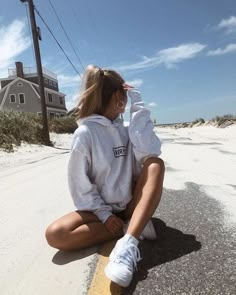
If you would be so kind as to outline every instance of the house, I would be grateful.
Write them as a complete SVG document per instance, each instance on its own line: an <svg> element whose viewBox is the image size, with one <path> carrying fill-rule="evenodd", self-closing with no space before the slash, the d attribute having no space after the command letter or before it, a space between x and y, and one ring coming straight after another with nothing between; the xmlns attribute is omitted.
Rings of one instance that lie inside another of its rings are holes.
<svg viewBox="0 0 236 295"><path fill-rule="evenodd" d="M40 116L42 114L41 107L37 71L32 68L23 67L22 62L16 62L16 69L8 69L8 78L0 79L0 83L1 87L0 92L0 111L7 110L19 111L36 113ZM67 114L67 111L65 103L65 95L59 91L57 76L53 73L43 68L43 73L45 93L46 105L48 117L49 118L64 116Z"/></svg>

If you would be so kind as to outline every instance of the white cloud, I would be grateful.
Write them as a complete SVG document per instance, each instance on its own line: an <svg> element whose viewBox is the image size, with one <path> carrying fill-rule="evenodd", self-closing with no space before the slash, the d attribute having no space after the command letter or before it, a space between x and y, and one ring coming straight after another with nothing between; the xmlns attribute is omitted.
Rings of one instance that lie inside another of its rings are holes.
<svg viewBox="0 0 236 295"><path fill-rule="evenodd" d="M157 106L157 103L153 102L149 103L148 104L149 107L153 107Z"/></svg>
<svg viewBox="0 0 236 295"><path fill-rule="evenodd" d="M136 62L138 63L129 64L121 66L118 67L118 70L123 71L128 71L144 69L149 69L157 67L161 65L163 65L167 67L167 68L171 68L182 61L196 57L196 56L207 46L199 43L190 43L186 44L183 44L176 47L169 48L158 51L154 56L148 57L144 56L142 61Z"/></svg>
<svg viewBox="0 0 236 295"><path fill-rule="evenodd" d="M59 82L59 86L63 88L68 87L78 87L80 86L81 78L79 75L73 75L75 76L70 75L60 74L57 76Z"/></svg>
<svg viewBox="0 0 236 295"><path fill-rule="evenodd" d="M69 111L76 107L78 103L78 96L79 98L78 92L75 93L70 95L69 93L66 97L66 106L68 110Z"/></svg>
<svg viewBox="0 0 236 295"><path fill-rule="evenodd" d="M6 26L0 26L0 34L1 38L0 47L0 70L2 70L8 68L10 64L14 62L16 57L18 56L29 47L31 43L30 38L26 35L25 28L26 24L25 21L21 20L14 20L10 25Z"/></svg>
<svg viewBox="0 0 236 295"><path fill-rule="evenodd" d="M218 49L208 51L207 54L209 56L215 56L227 54L231 53L236 52L236 44L231 44L227 45L224 49L220 48L216 48Z"/></svg>
<svg viewBox="0 0 236 295"><path fill-rule="evenodd" d="M141 79L138 79L134 80L126 81L127 84L132 86L138 88L143 84L143 80Z"/></svg>
<svg viewBox="0 0 236 295"><path fill-rule="evenodd" d="M59 72L57 76L59 86L60 90L61 91L66 94L66 106L69 111L75 107L77 106L78 102L79 91L81 83L81 77L78 75L70 75L61 73L64 71L61 69L60 69L56 72Z"/></svg>
<svg viewBox="0 0 236 295"><path fill-rule="evenodd" d="M234 16L232 16L227 19L220 20L222 21L217 25L217 29L225 29L227 34L232 34L230 33L236 32L236 17Z"/></svg>

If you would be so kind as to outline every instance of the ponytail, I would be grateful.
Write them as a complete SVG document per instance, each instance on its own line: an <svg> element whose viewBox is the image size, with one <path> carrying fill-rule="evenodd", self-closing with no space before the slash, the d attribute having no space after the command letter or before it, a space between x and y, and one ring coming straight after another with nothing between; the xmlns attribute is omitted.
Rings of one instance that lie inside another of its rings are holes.
<svg viewBox="0 0 236 295"><path fill-rule="evenodd" d="M102 115L105 111L108 106L113 93L118 90L123 91L124 93L123 86L124 80L118 73L112 70L108 70L102 69L96 66L91 65L86 68L83 78L81 87L81 93L79 97L79 102L75 112L77 119L83 118L93 114L97 114Z"/></svg>

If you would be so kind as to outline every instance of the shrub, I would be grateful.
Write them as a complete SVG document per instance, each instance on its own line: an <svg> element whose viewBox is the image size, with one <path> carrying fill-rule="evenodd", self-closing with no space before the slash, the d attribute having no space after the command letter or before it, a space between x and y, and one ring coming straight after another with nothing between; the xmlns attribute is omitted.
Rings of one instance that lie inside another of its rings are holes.
<svg viewBox="0 0 236 295"><path fill-rule="evenodd" d="M49 128L50 132L61 133L74 133L74 132L78 126L77 125L76 121L74 117L68 117L64 116L66 117L54 118L49 120Z"/></svg>
<svg viewBox="0 0 236 295"><path fill-rule="evenodd" d="M236 120L236 116L231 114L226 114L222 116L217 116L212 119L213 122L217 123L217 125L218 127L225 123L226 121L231 120Z"/></svg>
<svg viewBox="0 0 236 295"><path fill-rule="evenodd" d="M217 122L221 121L222 120L231 120L231 119L235 120L236 118L236 116L231 114L226 114L222 116L217 116L212 119L212 121Z"/></svg>
<svg viewBox="0 0 236 295"><path fill-rule="evenodd" d="M19 146L23 140L24 141L30 144L43 144L42 118L33 113L18 112L12 111L0 111L0 149L10 152L14 151L14 145ZM57 133L73 133L77 127L76 120L72 117L61 117L49 120L49 131Z"/></svg>
<svg viewBox="0 0 236 295"><path fill-rule="evenodd" d="M195 120L192 122L192 125L199 123L199 122L203 124L205 123L205 120L203 118L199 118Z"/></svg>
<svg viewBox="0 0 236 295"><path fill-rule="evenodd" d="M13 151L13 145L20 145L22 140L29 143L42 143L42 125L39 118L36 114L19 112L8 111L0 112L0 148L1 148L7 151Z"/></svg>

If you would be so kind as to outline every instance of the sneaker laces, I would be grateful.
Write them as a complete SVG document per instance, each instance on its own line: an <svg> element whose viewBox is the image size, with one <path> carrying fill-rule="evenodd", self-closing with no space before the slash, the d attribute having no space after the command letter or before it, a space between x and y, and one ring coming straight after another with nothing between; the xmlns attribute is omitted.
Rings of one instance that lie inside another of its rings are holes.
<svg viewBox="0 0 236 295"><path fill-rule="evenodd" d="M115 255L113 261L117 263L119 263L121 262L129 266L131 266L137 270L137 262L138 262L142 259L140 253L140 252L137 246L133 244L125 244Z"/></svg>

